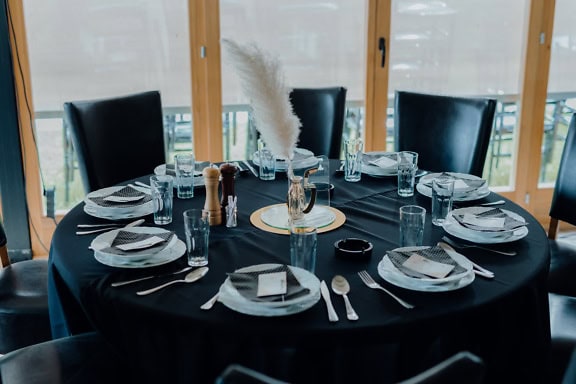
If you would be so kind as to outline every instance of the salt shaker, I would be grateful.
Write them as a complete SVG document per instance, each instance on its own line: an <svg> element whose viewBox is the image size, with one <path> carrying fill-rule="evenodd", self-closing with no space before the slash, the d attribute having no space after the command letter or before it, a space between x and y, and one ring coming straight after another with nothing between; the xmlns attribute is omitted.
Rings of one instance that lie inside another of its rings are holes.
<svg viewBox="0 0 576 384"><path fill-rule="evenodd" d="M205 180L206 197L204 209L210 211L210 225L220 225L222 222L222 213L218 195L218 191L220 172L221 171L217 168L208 167L203 170L204 181Z"/></svg>
<svg viewBox="0 0 576 384"><path fill-rule="evenodd" d="M235 198L235 192L234 188L235 184L235 175L237 171L237 168L234 164L226 163L220 166L221 180L221 188L222 194L220 202L222 213L223 218L227 217L227 206L229 203L229 197Z"/></svg>

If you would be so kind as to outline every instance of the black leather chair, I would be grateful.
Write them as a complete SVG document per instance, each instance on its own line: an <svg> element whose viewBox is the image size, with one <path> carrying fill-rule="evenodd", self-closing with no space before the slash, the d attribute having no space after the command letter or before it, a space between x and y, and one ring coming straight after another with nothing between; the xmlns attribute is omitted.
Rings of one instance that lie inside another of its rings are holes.
<svg viewBox="0 0 576 384"><path fill-rule="evenodd" d="M296 88L291 91L290 98L293 108L294 113L298 116L302 124L301 130L299 138L298 147L310 150L316 155L325 155L331 158L340 158L341 146L345 114L346 92L346 88L339 87L310 89L306 88Z"/></svg>
<svg viewBox="0 0 576 384"><path fill-rule="evenodd" d="M550 240L551 261L548 282L549 292L576 297L576 246L561 240L556 240L558 227L561 220L576 226L576 114L572 115L560 163L550 210L550 222L548 230L548 236Z"/></svg>
<svg viewBox="0 0 576 384"><path fill-rule="evenodd" d="M7 250L7 237L0 221L0 258L3 266L0 272L0 354L4 354L19 348L52 339L49 319L47 286L48 264L46 259L28 260L16 262L11 264Z"/></svg>
<svg viewBox="0 0 576 384"><path fill-rule="evenodd" d="M551 350L549 362L549 384L559 383L568 376L566 372L570 366L571 356L576 349L576 297L561 295L550 293L549 296L550 320L551 338ZM573 384L576 383L576 372L572 372L573 381L566 381ZM574 363L571 364L576 364L576 358L573 356ZM576 367L572 367L570 370L575 371Z"/></svg>
<svg viewBox="0 0 576 384"><path fill-rule="evenodd" d="M477 356L467 351L462 351L413 377L400 382L397 384L459 384L463 383L472 384L482 384L485 374L485 366L483 360ZM286 384L286 382L278 380L269 376L237 364L232 364L226 368L222 374L216 379L215 384Z"/></svg>
<svg viewBox="0 0 576 384"><path fill-rule="evenodd" d="M448 171L472 174L481 177L488 149L497 100L492 99L456 97L416 93L401 91L395 91L395 112L394 117L395 147L397 151L413 151L419 153L418 167L424 170L436 172Z"/></svg>
<svg viewBox="0 0 576 384"><path fill-rule="evenodd" d="M71 131L72 140L78 157L79 167L85 191L89 192L140 176L152 173L155 167L165 162L164 133L161 99L158 90L131 95L107 99L87 101L64 102L65 122Z"/></svg>
<svg viewBox="0 0 576 384"><path fill-rule="evenodd" d="M53 340L37 344L20 349L0 357L0 383L5 384L112 384L127 384L141 381L134 380L129 370L129 366L117 352L96 333L87 333Z"/></svg>

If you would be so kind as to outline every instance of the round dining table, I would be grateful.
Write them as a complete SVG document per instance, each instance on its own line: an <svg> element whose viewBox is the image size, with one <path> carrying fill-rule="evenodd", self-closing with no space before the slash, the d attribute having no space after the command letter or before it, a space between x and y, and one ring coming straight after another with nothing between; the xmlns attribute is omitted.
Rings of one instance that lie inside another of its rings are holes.
<svg viewBox="0 0 576 384"><path fill-rule="evenodd" d="M228 228L224 225L211 226L208 272L200 281L188 284L176 284L149 295L139 296L137 292L184 276L163 276L120 287L111 287L113 282L176 271L187 265L186 255L164 265L146 268L123 268L107 266L96 260L89 246L97 234L76 236L77 224L107 222L85 213L81 202L63 218L56 228L50 250L49 295L51 321L54 338L96 330L126 357L126 364L140 382L191 383L211 383L229 364L238 363L290 382L331 383L369 382L392 383L412 376L460 351L467 350L482 358L486 367L486 382L545 383L550 334L546 280L549 264L548 240L542 226L524 209L508 200L501 207L521 215L527 222L528 236L514 242L488 246L496 249L517 251L514 257L473 248L459 250L463 255L495 273L494 279L476 276L472 283L459 289L443 292L427 292L405 289L389 283L378 274L378 265L387 251L399 247L399 207L413 203L427 209L423 245L435 245L447 234L443 228L431 224L431 199L417 192L413 197L398 197L396 177L374 177L364 174L359 182L345 182L338 160L331 160L331 181L334 187L331 205L345 215L345 222L340 227L318 234L316 276L329 284L334 275L344 275L351 287L348 296L359 317L357 321L347 320L343 298L333 293L331 298L340 321L329 322L325 302L321 300L305 311L284 316L256 316L239 313L218 302L208 311L199 307L216 294L229 273L243 267L267 263L290 264L289 235L260 230L250 220L251 214L262 207L285 203L288 184L285 172L278 172L275 181L262 181L249 172L236 175L237 227ZM193 199L174 199L172 224L163 226L184 240L183 210L205 206L205 187L197 187ZM361 238L373 244L373 254L368 258L335 257L334 243L343 238ZM368 288L357 275L365 269L379 284L416 307L408 310L382 291ZM456 208L503 199L492 192L480 200L454 203ZM150 214L143 225L155 226ZM149 175L136 179L149 184Z"/></svg>

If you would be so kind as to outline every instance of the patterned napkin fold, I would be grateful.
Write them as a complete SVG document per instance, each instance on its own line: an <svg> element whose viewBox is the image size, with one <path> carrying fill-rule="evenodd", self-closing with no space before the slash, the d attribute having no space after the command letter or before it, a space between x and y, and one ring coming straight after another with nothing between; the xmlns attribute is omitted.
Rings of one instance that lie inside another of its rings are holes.
<svg viewBox="0 0 576 384"><path fill-rule="evenodd" d="M138 233L124 230L120 230L109 247L100 250L100 252L122 256L135 256L139 251L146 250L145 254L153 254L158 252L165 248L175 235L173 232L154 233ZM121 245L131 244L139 242L145 242L150 239L155 237L163 240L149 246L145 246L130 250L123 250L117 247Z"/></svg>
<svg viewBox="0 0 576 384"><path fill-rule="evenodd" d="M126 186L110 194L105 196L90 197L89 200L102 207L134 207L139 206L152 200L150 195L141 191L135 189L130 186ZM124 197L128 201L121 201ZM113 200L109 200L110 197Z"/></svg>
<svg viewBox="0 0 576 384"><path fill-rule="evenodd" d="M297 298L309 294L310 290L302 286L289 267L284 265L261 271L247 272L242 272L228 273L231 283L238 292L247 299L254 302L280 302ZM282 272L286 271L287 283L287 290L285 294L257 297L258 287L258 276L262 274L266 274L278 272Z"/></svg>
<svg viewBox="0 0 576 384"><path fill-rule="evenodd" d="M477 190L486 185L486 180L482 179L472 179L455 175L454 173L448 172L443 172L442 174L436 177L450 177L455 179L454 191L458 193L466 193L471 192ZM430 177L423 182L423 186L432 187L432 184L434 177Z"/></svg>
<svg viewBox="0 0 576 384"><path fill-rule="evenodd" d="M400 271L406 275L413 278L422 278L431 279L435 278L434 276L422 274L407 267L404 264L407 260L415 254L434 262L443 264L454 267L445 278L459 275L467 272L467 270L459 264L442 248L438 246L434 246L425 249L410 251L388 251L387 256L395 267Z"/></svg>
<svg viewBox="0 0 576 384"><path fill-rule="evenodd" d="M478 214L473 214L474 218L483 219L488 219L492 218L497 219L503 219L503 226L485 226L467 221L467 216L464 214L453 214L453 216L458 223L465 227L476 231L491 232L498 232L511 231L527 225L527 222L515 219L499 208L494 208Z"/></svg>

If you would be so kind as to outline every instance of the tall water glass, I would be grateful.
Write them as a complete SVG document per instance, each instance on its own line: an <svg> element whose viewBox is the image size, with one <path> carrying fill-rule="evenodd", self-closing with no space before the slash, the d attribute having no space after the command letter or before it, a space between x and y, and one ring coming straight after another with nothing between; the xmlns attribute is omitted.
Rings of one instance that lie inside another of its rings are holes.
<svg viewBox="0 0 576 384"><path fill-rule="evenodd" d="M357 182L361 180L361 166L363 146L363 141L360 139L350 139L345 141L344 145L345 147L345 165L344 169L345 173L345 180L349 182Z"/></svg>
<svg viewBox="0 0 576 384"><path fill-rule="evenodd" d="M173 177L168 175L156 175L150 177L151 195L153 201L154 217L154 223L157 225L164 225L172 223L173 199Z"/></svg>
<svg viewBox="0 0 576 384"><path fill-rule="evenodd" d="M439 177L432 180L432 224L440 226L444 223L448 214L452 208L454 185L455 180L450 177Z"/></svg>
<svg viewBox="0 0 576 384"><path fill-rule="evenodd" d="M260 164L259 165L259 178L266 181L275 180L276 166L276 157L270 149L266 147L263 141L259 138L258 145L258 155Z"/></svg>
<svg viewBox="0 0 576 384"><path fill-rule="evenodd" d="M210 226L209 222L210 214L208 210L198 209L190 209L183 212L185 236L187 247L187 256L188 264L195 267L200 266L208 265L208 256L209 242Z"/></svg>
<svg viewBox="0 0 576 384"><path fill-rule="evenodd" d="M291 266L299 267L314 273L316 264L317 242L317 231L316 227L310 226L299 226L295 225L290 227L290 248Z"/></svg>
<svg viewBox="0 0 576 384"><path fill-rule="evenodd" d="M414 205L401 206L399 211L400 217L400 247L414 246L418 246L422 245L425 222L426 209L422 207Z"/></svg>
<svg viewBox="0 0 576 384"><path fill-rule="evenodd" d="M317 171L311 174L308 178L308 184L304 185L307 201L310 199L310 190L309 185L313 184L316 188L316 198L314 207L318 207L322 206L329 207L332 196L333 187L330 182L330 171L329 160L326 155L316 157L318 161L317 166Z"/></svg>
<svg viewBox="0 0 576 384"><path fill-rule="evenodd" d="M402 151L397 154L398 195L402 197L410 197L414 195L415 177L417 166L418 154L414 152Z"/></svg>
<svg viewBox="0 0 576 384"><path fill-rule="evenodd" d="M177 191L177 197L181 199L186 199L194 197L194 182L195 160L193 153L181 153L175 155L175 168Z"/></svg>

